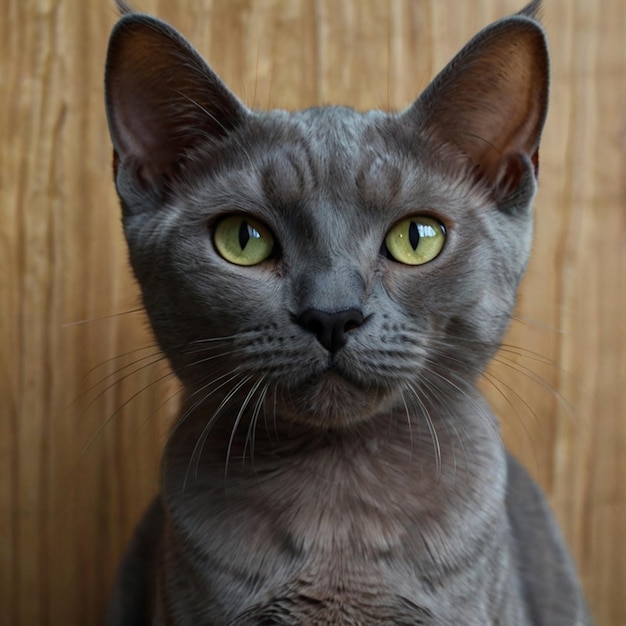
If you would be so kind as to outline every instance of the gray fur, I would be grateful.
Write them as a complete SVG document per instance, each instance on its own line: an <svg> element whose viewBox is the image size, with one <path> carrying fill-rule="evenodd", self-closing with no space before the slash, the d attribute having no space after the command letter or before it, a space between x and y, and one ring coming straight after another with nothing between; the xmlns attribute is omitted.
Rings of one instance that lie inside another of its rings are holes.
<svg viewBox="0 0 626 626"><path fill-rule="evenodd" d="M498 22L476 37L410 108L398 114L330 107L295 112L254 112L246 109L179 35L164 23L127 10L112 35L107 64L107 110L115 153L115 170L131 261L156 338L185 387L181 413L164 452L161 494L148 512L123 563L109 610L108 624L207 625L383 624L557 626L590 624L576 575L558 530L537 487L502 447L497 419L473 384L497 349L507 327L531 247L537 152L547 105L547 54L543 32L534 18L540 2L533 2L520 14ZM278 243L276 255L258 266L241 267L223 260L212 243L212 232L220 215L246 213L267 224ZM424 213L443 221L448 236L442 253L430 263L412 268L390 259L381 248L387 231L402 218ZM330 352L301 321L308 310L332 315L355 310L362 317L345 331L345 346ZM521 69L507 57L509 42L529 51ZM532 102L520 105L512 86L528 84Z"/></svg>

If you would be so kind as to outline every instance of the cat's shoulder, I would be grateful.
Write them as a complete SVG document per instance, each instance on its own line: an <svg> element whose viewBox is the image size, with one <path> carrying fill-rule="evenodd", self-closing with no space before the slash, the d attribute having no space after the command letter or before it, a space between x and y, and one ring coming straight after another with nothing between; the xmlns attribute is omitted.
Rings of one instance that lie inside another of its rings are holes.
<svg viewBox="0 0 626 626"><path fill-rule="evenodd" d="M554 520L548 502L526 469L509 453L506 505L511 530L512 552L515 561L519 587L532 622L536 626L582 626L591 624L587 609L579 592L580 587L575 569L558 526Z"/></svg>

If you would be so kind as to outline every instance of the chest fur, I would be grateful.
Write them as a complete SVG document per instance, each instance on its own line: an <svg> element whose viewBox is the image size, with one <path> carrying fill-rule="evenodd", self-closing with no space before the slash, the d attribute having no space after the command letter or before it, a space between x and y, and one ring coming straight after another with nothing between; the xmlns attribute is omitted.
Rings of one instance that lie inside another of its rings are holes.
<svg viewBox="0 0 626 626"><path fill-rule="evenodd" d="M172 551L166 557L169 596L162 599L175 608L176 624L235 624L239 626L317 624L343 626L406 625L420 624L429 625L459 623L480 626L492 624L505 603L510 574L507 550L490 547L469 557L455 569L423 571L421 565L397 551L376 555L362 553L338 541L334 553L295 554L284 545L280 554L247 553L246 571L240 569L244 561L241 557L228 561ZM180 573L192 570L194 586L180 585Z"/></svg>
<svg viewBox="0 0 626 626"><path fill-rule="evenodd" d="M500 538L506 531L497 503L502 501L498 480L485 489L466 479L461 484L451 467L444 467L437 481L418 463L380 465L369 450L369 464L358 458L359 451L337 455L302 457L290 467L281 462L281 470L258 467L255 480L242 482L232 475L229 491L217 486L199 485L198 492L172 499L165 551L169 580L166 586L173 600L191 617L190 623L266 624L429 624L448 623L485 624L500 594L507 556ZM194 590L178 585L181 578L194 580Z"/></svg>

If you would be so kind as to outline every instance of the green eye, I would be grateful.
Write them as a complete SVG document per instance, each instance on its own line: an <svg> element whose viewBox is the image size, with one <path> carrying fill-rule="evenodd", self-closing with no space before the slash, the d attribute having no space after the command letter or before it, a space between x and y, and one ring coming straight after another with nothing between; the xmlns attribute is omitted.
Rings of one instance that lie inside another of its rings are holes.
<svg viewBox="0 0 626 626"><path fill-rule="evenodd" d="M398 223L390 230L385 239L385 245L392 258L401 263L409 265L419 265L427 263L437 257L442 250L446 237L445 227L435 219L421 216L415 216L403 220Z"/></svg>
<svg viewBox="0 0 626 626"><path fill-rule="evenodd" d="M242 266L251 266L259 264L269 258L274 250L274 239L268 228L259 221L251 217L242 215L233 215L224 218L217 223L214 233L214 241L216 249L223 258L231 263Z"/></svg>

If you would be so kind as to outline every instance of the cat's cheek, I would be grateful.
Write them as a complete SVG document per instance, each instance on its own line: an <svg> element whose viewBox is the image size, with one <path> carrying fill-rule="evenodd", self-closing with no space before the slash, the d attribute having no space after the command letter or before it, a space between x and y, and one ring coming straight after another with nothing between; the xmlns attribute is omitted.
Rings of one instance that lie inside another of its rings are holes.
<svg viewBox="0 0 626 626"><path fill-rule="evenodd" d="M419 321L421 328L424 324L428 327L427 312L438 310L438 298L441 291L446 295L448 291L444 274L432 263L428 266L406 266L386 261L386 266L382 274L381 283L386 301L391 301L394 311L400 307L410 320L415 321L415 316L425 317Z"/></svg>

